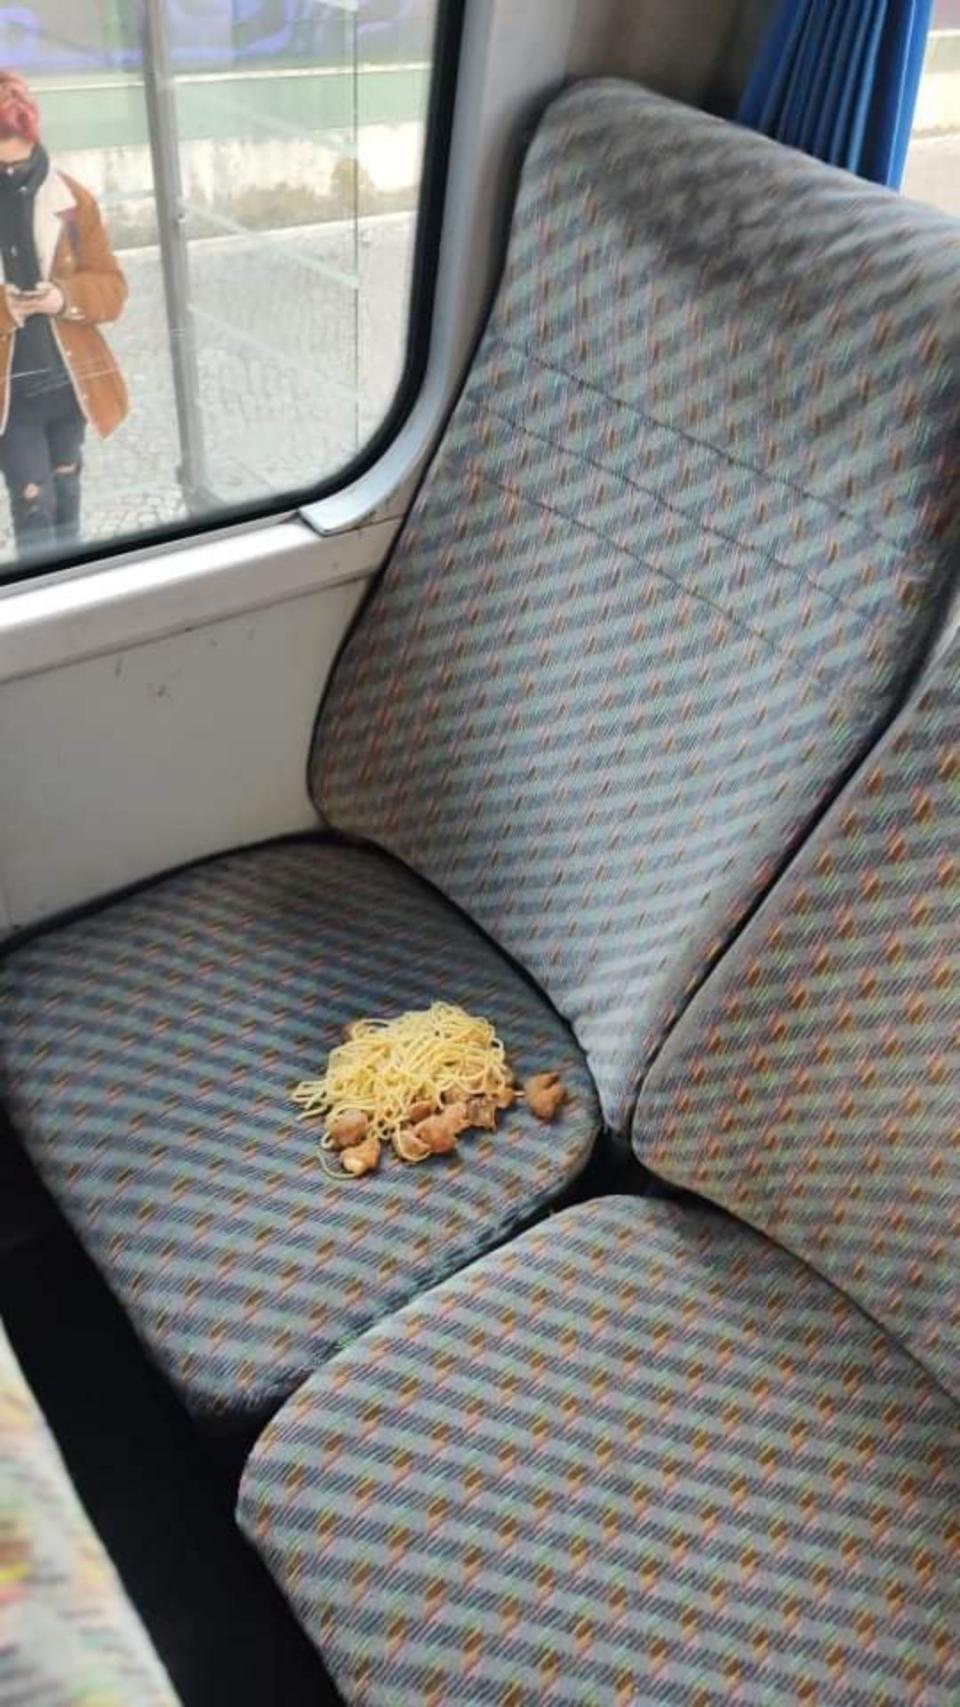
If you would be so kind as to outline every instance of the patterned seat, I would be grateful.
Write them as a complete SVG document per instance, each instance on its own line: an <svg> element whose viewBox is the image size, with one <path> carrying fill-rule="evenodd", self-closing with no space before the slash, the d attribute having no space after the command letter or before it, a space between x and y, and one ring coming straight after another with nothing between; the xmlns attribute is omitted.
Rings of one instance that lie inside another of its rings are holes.
<svg viewBox="0 0 960 1707"><path fill-rule="evenodd" d="M636 1119L636 1151L660 1177L690 1188L765 1231L831 1279L892 1332L956 1397L960 1398L960 637L902 716L684 1017L652 1071Z"/></svg>
<svg viewBox="0 0 960 1707"><path fill-rule="evenodd" d="M280 1411L255 1449L241 1487L240 1518L316 1643L345 1700L359 1707L535 1707L635 1707L652 1702L691 1707L723 1702L954 1707L960 1691L960 1436L957 1408L881 1331L797 1260L725 1220L638 1199L609 1198L566 1211L407 1308L338 1356Z"/></svg>
<svg viewBox="0 0 960 1707"><path fill-rule="evenodd" d="M679 1023L651 1072L636 1114L636 1147L656 1173L719 1202L754 1224L757 1233L714 1211L615 1198L567 1212L448 1283L332 1360L274 1420L246 1470L240 1515L351 1701L363 1707L440 1707L455 1701L522 1707L537 1700L602 1707L727 1702L949 1707L960 1695L960 689L960 638L952 643Z"/></svg>
<svg viewBox="0 0 960 1707"><path fill-rule="evenodd" d="M960 533L956 481L955 229L950 222L769 142L616 81L564 93L544 117L524 168L504 282L464 392L401 540L336 669L311 758L315 803L329 825L400 860L463 910L539 985L586 1052L607 1125L626 1136L643 1072L709 965L896 706L943 613ZM289 1125L285 1085L323 1055L341 1017L446 993L462 949L458 918L381 859L369 916L337 943L328 1002L330 936L371 867L345 853L336 878L303 878L303 906L277 899L276 872L320 869L305 852L210 864L13 953L0 1028L9 1096L24 1142L143 1333L198 1409L229 1418L259 1415L339 1342L531 1217L580 1165L597 1122L580 1055L511 965L467 953L463 998L488 1009L517 1052L548 1037L577 1083L579 1106L560 1144L528 1133L509 1161L495 1145L474 1150L454 1200L437 1174L349 1194L322 1179L312 1141ZM376 958L380 929L399 933L404 967L419 940L435 945L414 979Z"/></svg>
<svg viewBox="0 0 960 1707"><path fill-rule="evenodd" d="M0 1698L7 1707L152 1707L177 1707L177 1700L162 1665L74 1491L53 1438L0 1327Z"/></svg>
<svg viewBox="0 0 960 1707"><path fill-rule="evenodd" d="M23 947L0 971L10 1107L33 1160L154 1353L193 1411L215 1426L248 1427L269 1412L341 1344L505 1235L565 1187L588 1157L600 1121L595 1092L578 1047L542 998L473 928L415 878L381 855L312 841L277 845L196 867ZM408 1170L394 1162L361 1188L327 1176L315 1126L299 1124L289 1096L291 1084L323 1059L357 1013L421 1006L438 995L496 1015L521 1072L555 1066L571 1086L573 1104L549 1131L518 1108L496 1134L473 1134L461 1162Z"/></svg>
<svg viewBox="0 0 960 1707"><path fill-rule="evenodd" d="M394 556L341 661L320 720L313 762L314 798L328 821L386 847L456 900L541 983L584 1047L610 1128L628 1134L638 1082L693 988L892 709L956 574L960 533L956 406L960 377L956 308L960 245L957 223L743 130L615 81L600 81L567 92L548 110L525 166L503 286L462 398Z"/></svg>

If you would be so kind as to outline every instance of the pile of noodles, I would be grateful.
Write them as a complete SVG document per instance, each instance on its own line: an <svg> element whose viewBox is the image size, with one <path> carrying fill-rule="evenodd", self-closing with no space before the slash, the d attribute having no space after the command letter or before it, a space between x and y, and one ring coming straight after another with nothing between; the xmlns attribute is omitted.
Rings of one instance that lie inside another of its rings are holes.
<svg viewBox="0 0 960 1707"><path fill-rule="evenodd" d="M410 1107L417 1103L429 1103L431 1110L474 1095L506 1093L513 1084L503 1045L490 1022L470 1015L458 1006L436 1001L427 1009L406 1012L391 1020L363 1019L351 1024L348 1039L331 1051L324 1076L299 1083L291 1094L302 1110L301 1119L323 1116L327 1131L342 1114L360 1112L368 1117L368 1132L386 1141L394 1136L408 1123Z"/></svg>

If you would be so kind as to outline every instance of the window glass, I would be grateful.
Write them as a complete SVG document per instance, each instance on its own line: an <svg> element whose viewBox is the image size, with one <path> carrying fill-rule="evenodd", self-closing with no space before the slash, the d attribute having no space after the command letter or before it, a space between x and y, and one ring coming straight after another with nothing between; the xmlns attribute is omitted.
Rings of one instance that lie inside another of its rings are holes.
<svg viewBox="0 0 960 1707"><path fill-rule="evenodd" d="M89 545L254 503L266 506L318 486L354 460L391 408L406 360L416 222L439 0L36 0L0 7L0 469L0 574Z"/></svg>
<svg viewBox="0 0 960 1707"><path fill-rule="evenodd" d="M903 186L904 193L916 199L930 203L960 217L960 0L935 0L931 26Z"/></svg>

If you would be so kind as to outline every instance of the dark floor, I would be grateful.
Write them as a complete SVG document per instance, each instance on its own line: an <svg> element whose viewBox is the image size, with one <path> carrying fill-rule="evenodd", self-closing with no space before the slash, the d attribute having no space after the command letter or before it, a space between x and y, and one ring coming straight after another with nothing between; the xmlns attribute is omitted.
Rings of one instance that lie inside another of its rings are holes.
<svg viewBox="0 0 960 1707"><path fill-rule="evenodd" d="M163 1379L154 1371L118 1306L26 1165L0 1119L0 1316L39 1404L45 1412L86 1508L135 1602L185 1707L323 1707L340 1701L315 1653L233 1520L238 1450L200 1436Z"/></svg>

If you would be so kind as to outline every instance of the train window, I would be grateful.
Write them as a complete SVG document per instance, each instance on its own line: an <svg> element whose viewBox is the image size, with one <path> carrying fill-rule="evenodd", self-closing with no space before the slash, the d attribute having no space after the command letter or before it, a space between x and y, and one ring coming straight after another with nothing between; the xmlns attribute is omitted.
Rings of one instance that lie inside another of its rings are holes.
<svg viewBox="0 0 960 1707"><path fill-rule="evenodd" d="M914 198L931 203L955 215L960 215L960 0L935 0L931 25L903 185L904 192Z"/></svg>
<svg viewBox="0 0 960 1707"><path fill-rule="evenodd" d="M399 407L411 366L411 299L426 317L430 292L417 241L440 57L449 64L449 17L442 0L94 0L35 0L0 8L0 456L7 504L0 503L0 579L136 537L194 530L209 521L317 496L360 459Z"/></svg>

